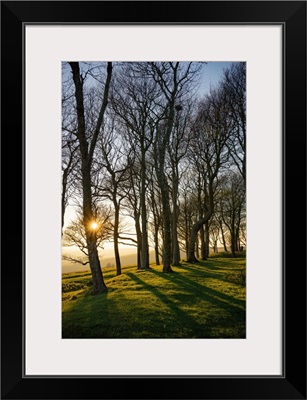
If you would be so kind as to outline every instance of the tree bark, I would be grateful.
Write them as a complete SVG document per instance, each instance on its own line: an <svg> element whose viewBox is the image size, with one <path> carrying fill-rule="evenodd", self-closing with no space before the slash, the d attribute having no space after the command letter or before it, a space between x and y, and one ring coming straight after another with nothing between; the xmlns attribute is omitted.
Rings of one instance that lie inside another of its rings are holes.
<svg viewBox="0 0 307 400"><path fill-rule="evenodd" d="M197 258L195 256L195 245L197 240L197 236L199 231L204 224L210 219L213 214L214 210L213 193L213 180L212 178L209 182L208 188L209 192L209 202L208 211L203 218L201 218L193 224L191 231L190 238L189 250L188 255L188 262L193 263L198 262Z"/></svg>
<svg viewBox="0 0 307 400"><path fill-rule="evenodd" d="M114 252L116 264L116 270L117 276L120 275L121 275L121 264L119 250L118 244L118 240L119 232L118 234L119 228L119 206L116 201L116 199L114 199L115 210L114 227Z"/></svg>
<svg viewBox="0 0 307 400"><path fill-rule="evenodd" d="M159 214L157 208L154 191L154 188L152 188L151 198L152 208L154 227L154 241L155 255L155 259L156 265L160 265L159 245L159 235L160 219Z"/></svg>
<svg viewBox="0 0 307 400"><path fill-rule="evenodd" d="M93 293L98 293L107 290L107 288L104 282L98 253L95 232L91 229L90 225L93 220L92 196L91 189L91 171L93 154L103 119L104 114L107 104L108 95L112 71L112 63L108 63L107 72L107 78L104 92L104 96L97 122L96 128L90 144L88 142L86 137L85 114L84 109L83 86L83 78L80 74L79 62L69 62L73 75L73 79L75 87L75 93L78 125L77 134L80 146L81 158L82 185L83 189L83 214L86 237L91 273L92 273Z"/></svg>
<svg viewBox="0 0 307 400"><path fill-rule="evenodd" d="M69 169L68 167L63 171L62 184L62 188L61 203L62 217L61 222L62 234L63 236L63 230L65 213L66 205L66 192L68 176Z"/></svg>
<svg viewBox="0 0 307 400"><path fill-rule="evenodd" d="M226 252L228 252L226 241L224 232L223 227L222 221L219 221L221 231L222 239L224 250Z"/></svg>
<svg viewBox="0 0 307 400"><path fill-rule="evenodd" d="M169 273L173 272L171 265L171 261L172 257L171 252L171 223L170 214L169 193L165 175L164 176L164 172L161 178L162 183L161 186L162 207L163 211L164 233L164 240L163 263L163 273Z"/></svg>
<svg viewBox="0 0 307 400"><path fill-rule="evenodd" d="M140 213L135 211L134 214L135 223L137 242L137 269L140 269L141 265L141 257L142 241L142 237L140 225Z"/></svg>
<svg viewBox="0 0 307 400"><path fill-rule="evenodd" d="M236 258L236 241L235 228L234 221L232 221L231 230L231 247L232 257Z"/></svg>
<svg viewBox="0 0 307 400"><path fill-rule="evenodd" d="M172 197L173 206L172 221L172 252L173 250L172 259L172 265L177 266L181 265L180 264L180 252L178 240L177 226L178 218L177 208L178 186L178 173L173 172Z"/></svg>
<svg viewBox="0 0 307 400"><path fill-rule="evenodd" d="M209 220L207 220L204 225L205 227L205 248L206 258L210 257L209 256L209 239L210 241L209 234Z"/></svg>
<svg viewBox="0 0 307 400"><path fill-rule="evenodd" d="M200 234L201 250L201 258L202 260L206 260L207 258L206 246L205 237L205 233L203 225L200 229Z"/></svg>
<svg viewBox="0 0 307 400"><path fill-rule="evenodd" d="M149 269L149 249L148 244L147 221L146 198L146 176L145 155L145 151L143 141L141 144L142 159L141 166L141 209L142 231L142 243L141 258L141 262L140 269Z"/></svg>

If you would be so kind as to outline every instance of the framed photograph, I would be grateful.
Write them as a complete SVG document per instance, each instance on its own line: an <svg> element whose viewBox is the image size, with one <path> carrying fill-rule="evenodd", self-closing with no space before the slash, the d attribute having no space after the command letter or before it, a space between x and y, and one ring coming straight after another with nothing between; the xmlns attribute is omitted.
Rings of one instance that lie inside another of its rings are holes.
<svg viewBox="0 0 307 400"><path fill-rule="evenodd" d="M26 2L2 1L1 6L2 46L1 69L2 96L3 216L10 215L3 227L1 329L1 395L3 399L306 399L306 1L197 1ZM21 257L16 258L16 227L22 227ZM21 175L12 166L18 161Z"/></svg>

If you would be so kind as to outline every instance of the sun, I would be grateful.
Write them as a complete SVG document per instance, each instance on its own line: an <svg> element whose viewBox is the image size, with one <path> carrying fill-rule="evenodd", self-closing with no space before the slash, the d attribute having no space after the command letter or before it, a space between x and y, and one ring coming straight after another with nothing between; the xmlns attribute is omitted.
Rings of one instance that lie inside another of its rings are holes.
<svg viewBox="0 0 307 400"><path fill-rule="evenodd" d="M94 230L95 230L99 227L98 226L97 222L92 222L91 224L91 228Z"/></svg>

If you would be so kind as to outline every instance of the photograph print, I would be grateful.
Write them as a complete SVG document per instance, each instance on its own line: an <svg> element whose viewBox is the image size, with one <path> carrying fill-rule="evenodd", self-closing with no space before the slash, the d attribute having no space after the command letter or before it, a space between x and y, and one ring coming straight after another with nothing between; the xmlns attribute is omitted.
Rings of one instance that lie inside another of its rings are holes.
<svg viewBox="0 0 307 400"><path fill-rule="evenodd" d="M190 62L186 61L154 62L81 62L62 62L62 173L61 177L62 235L62 338L129 339L246 339L246 62Z"/></svg>

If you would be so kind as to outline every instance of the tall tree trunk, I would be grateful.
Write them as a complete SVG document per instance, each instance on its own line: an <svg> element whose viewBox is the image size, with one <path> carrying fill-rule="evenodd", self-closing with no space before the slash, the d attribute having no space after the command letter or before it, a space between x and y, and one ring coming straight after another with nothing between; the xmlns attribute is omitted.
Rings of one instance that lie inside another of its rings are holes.
<svg viewBox="0 0 307 400"><path fill-rule="evenodd" d="M205 237L205 233L203 225L200 229L200 234L201 250L201 258L202 260L206 260L207 258L206 246Z"/></svg>
<svg viewBox="0 0 307 400"><path fill-rule="evenodd" d="M197 262L198 262L197 258L195 256L195 245L197 241L197 235L199 230L201 226L202 225L198 226L200 224L195 223L192 227L190 236L190 240L188 252L188 256L187 261L192 263Z"/></svg>
<svg viewBox="0 0 307 400"><path fill-rule="evenodd" d="M155 259L156 265L160 265L159 246L159 232L160 222L160 218L158 214L155 198L154 191L153 187L152 189L151 197L152 205L152 209L154 225L154 241L155 255Z"/></svg>
<svg viewBox="0 0 307 400"><path fill-rule="evenodd" d="M226 241L224 232L223 227L223 225L222 221L219 221L221 231L222 239L224 250L226 252L228 252Z"/></svg>
<svg viewBox="0 0 307 400"><path fill-rule="evenodd" d="M186 198L185 199L184 217L185 227L185 245L186 255L186 259L188 259L189 243L189 236L188 232L190 231L190 225L188 215L187 213Z"/></svg>
<svg viewBox="0 0 307 400"><path fill-rule="evenodd" d="M116 270L117 276L120 275L121 275L121 264L119 250L118 244L119 228L119 206L117 203L116 199L113 200L115 208L114 235L114 252L116 264Z"/></svg>
<svg viewBox="0 0 307 400"><path fill-rule="evenodd" d="M107 77L104 91L104 95L102 105L99 114L96 127L91 141L89 146L86 135L83 89L83 78L80 74L79 62L70 62L73 75L73 79L75 87L75 93L78 124L77 135L80 146L82 168L83 204L83 215L88 251L90 267L92 275L93 289L93 293L98 293L107 290L107 288L104 282L97 248L96 234L91 229L90 225L93 220L92 196L91 189L91 171L93 155L99 133L103 120L104 113L107 105L109 89L112 73L112 63L108 63L107 70Z"/></svg>
<svg viewBox="0 0 307 400"><path fill-rule="evenodd" d="M210 257L209 256L209 240L210 242L209 233L209 220L207 220L204 225L205 227L205 248L206 258Z"/></svg>
<svg viewBox="0 0 307 400"><path fill-rule="evenodd" d="M155 250L155 259L156 265L160 265L159 251L159 247L158 232L158 228L159 227L155 226L154 230L154 234Z"/></svg>
<svg viewBox="0 0 307 400"><path fill-rule="evenodd" d="M141 262L140 269L145 269L149 268L149 252L148 243L147 222L146 199L146 177L145 156L145 152L143 142L142 143L141 150L142 154L141 171L141 209L142 231L142 243L141 258Z"/></svg>
<svg viewBox="0 0 307 400"><path fill-rule="evenodd" d="M63 230L65 213L66 205L66 191L68 175L68 168L66 168L63 173L62 182L62 188L61 203L61 207L62 215L61 222L62 236L63 234Z"/></svg>
<svg viewBox="0 0 307 400"><path fill-rule="evenodd" d="M178 218L177 206L178 188L178 180L176 172L173 171L173 175L172 196L173 207L172 220L172 252L173 250L172 259L172 265L177 266L181 265L180 264L180 252L178 240L177 226Z"/></svg>
<svg viewBox="0 0 307 400"><path fill-rule="evenodd" d="M162 191L161 189L162 205L163 212L164 232L164 241L163 262L163 273L169 273L173 272L171 265L171 224L170 213L169 194L168 187L164 173L161 179L163 183L161 185Z"/></svg>
<svg viewBox="0 0 307 400"><path fill-rule="evenodd" d="M238 251L240 251L240 218L239 220L236 227L236 244L237 242L236 249Z"/></svg>
<svg viewBox="0 0 307 400"><path fill-rule="evenodd" d="M196 240L195 247L195 251L196 257L198 260L200 256L199 251L199 235L197 235Z"/></svg>
<svg viewBox="0 0 307 400"><path fill-rule="evenodd" d="M135 211L134 214L135 223L137 242L137 269L140 269L141 265L141 257L142 241L142 237L140 225L140 213Z"/></svg>
<svg viewBox="0 0 307 400"><path fill-rule="evenodd" d="M236 258L236 252L235 254L236 248L236 239L235 230L234 221L232 221L231 230L231 247L232 257Z"/></svg>
<svg viewBox="0 0 307 400"><path fill-rule="evenodd" d="M214 211L213 194L213 177L209 182L208 186L209 194L209 200L208 211L203 218L201 218L193 224L191 231L190 238L188 257L188 262L194 263L198 262L197 258L195 256L195 245L197 240L197 236L200 229L211 217L212 216Z"/></svg>
<svg viewBox="0 0 307 400"><path fill-rule="evenodd" d="M97 248L96 234L94 230L91 228L91 224L94 219L92 208L91 183L90 175L90 171L88 167L84 167L86 168L82 168L83 194L83 217L85 229L88 252L90 268L92 276L93 290L92 288L93 293L98 293L107 290L103 277Z"/></svg>
<svg viewBox="0 0 307 400"><path fill-rule="evenodd" d="M161 193L163 224L163 272L168 273L172 273L173 271L171 267L172 257L172 248L171 225L171 219L170 206L169 191L167 179L164 169L165 167L165 148L168 143L170 134L172 127L174 115L173 106L171 107L172 116L168 122L167 132L164 133L164 137L162 143L157 140L156 145L156 152L157 158L155 161L155 168L159 186ZM157 152L157 146L159 149Z"/></svg>

